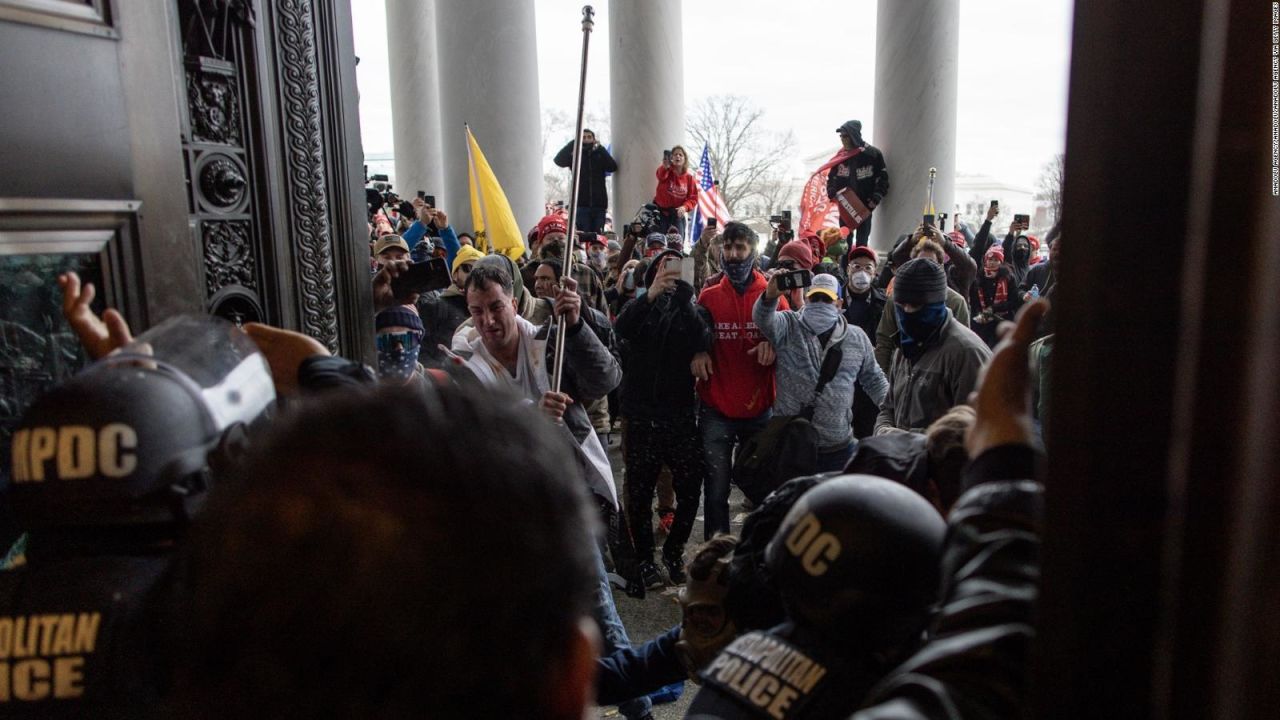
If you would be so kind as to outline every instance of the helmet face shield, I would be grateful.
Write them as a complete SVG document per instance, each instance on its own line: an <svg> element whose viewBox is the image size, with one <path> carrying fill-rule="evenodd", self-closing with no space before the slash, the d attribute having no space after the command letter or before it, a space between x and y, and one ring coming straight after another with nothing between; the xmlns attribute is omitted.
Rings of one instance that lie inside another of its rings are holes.
<svg viewBox="0 0 1280 720"><path fill-rule="evenodd" d="M209 454L240 425L248 425L270 405L275 396L268 364L249 338L231 324L212 318L179 317L166 321L121 350L105 358L43 395L27 410L14 435L10 496L18 524L25 528L143 525L184 520L209 486Z"/></svg>
<svg viewBox="0 0 1280 720"><path fill-rule="evenodd" d="M208 316L181 315L171 318L145 332L118 352L100 360L98 364L128 364L165 370L181 382L188 383L199 394L218 432L237 422L249 424L275 400L274 386L268 364L251 339L239 328L219 318Z"/></svg>

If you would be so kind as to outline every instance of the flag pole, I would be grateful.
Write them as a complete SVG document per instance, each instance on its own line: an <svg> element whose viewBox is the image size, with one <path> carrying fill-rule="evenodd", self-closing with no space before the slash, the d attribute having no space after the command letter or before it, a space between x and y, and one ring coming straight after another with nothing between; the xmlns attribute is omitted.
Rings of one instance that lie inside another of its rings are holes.
<svg viewBox="0 0 1280 720"><path fill-rule="evenodd" d="M576 221L579 180L582 151L582 136L584 120L585 95L588 61L589 38L594 26L594 9L588 4L582 8L582 30L583 36L580 67L580 77L570 191L570 203L567 235L562 268L561 287L565 286L565 280L569 279L572 275L576 237ZM567 328L561 323L556 335L555 348L553 360L552 391L560 393L562 380Z"/></svg>
<svg viewBox="0 0 1280 720"><path fill-rule="evenodd" d="M481 219L484 226L483 234L484 246L483 250L487 253L494 247L491 241L490 235L492 231L484 198L479 186L479 176L475 163L471 145L474 136L469 129L469 124L464 122L464 132L466 136L466 143L469 167L469 191L474 190L477 201L480 205Z"/></svg>

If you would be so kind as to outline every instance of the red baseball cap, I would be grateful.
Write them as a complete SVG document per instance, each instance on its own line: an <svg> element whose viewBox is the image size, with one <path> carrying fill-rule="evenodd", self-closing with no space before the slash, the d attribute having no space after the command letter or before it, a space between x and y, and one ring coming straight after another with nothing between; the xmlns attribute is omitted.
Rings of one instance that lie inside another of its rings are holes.
<svg viewBox="0 0 1280 720"><path fill-rule="evenodd" d="M848 259L850 262L857 257L866 257L872 260L873 263L878 262L878 257L875 251L868 246L855 246L848 251Z"/></svg>

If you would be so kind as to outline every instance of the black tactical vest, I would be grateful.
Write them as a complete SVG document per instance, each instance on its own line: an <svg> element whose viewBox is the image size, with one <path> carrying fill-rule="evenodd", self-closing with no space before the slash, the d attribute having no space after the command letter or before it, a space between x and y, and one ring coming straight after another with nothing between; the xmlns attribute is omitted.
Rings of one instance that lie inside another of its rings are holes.
<svg viewBox="0 0 1280 720"><path fill-rule="evenodd" d="M158 706L162 628L158 628L160 614L154 612L158 588L169 560L165 557L128 557L108 556L48 561L0 573L0 718L142 718Z"/></svg>

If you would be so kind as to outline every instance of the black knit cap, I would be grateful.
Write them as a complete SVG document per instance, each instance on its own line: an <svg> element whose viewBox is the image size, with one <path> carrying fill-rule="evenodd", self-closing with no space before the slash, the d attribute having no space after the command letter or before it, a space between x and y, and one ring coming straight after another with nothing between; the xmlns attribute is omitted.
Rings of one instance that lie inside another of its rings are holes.
<svg viewBox="0 0 1280 720"><path fill-rule="evenodd" d="M424 325L417 313L405 306L393 306L378 313L375 317L375 330L380 330L387 327L407 327L420 333L424 333Z"/></svg>
<svg viewBox="0 0 1280 720"><path fill-rule="evenodd" d="M677 250L666 250L653 257L644 275L644 287L649 287L655 279L658 272L669 257L683 257L683 254Z"/></svg>
<svg viewBox="0 0 1280 720"><path fill-rule="evenodd" d="M915 258L903 264L895 273L893 284L893 298L895 302L922 305L946 301L947 280L945 272L940 264L925 258Z"/></svg>

